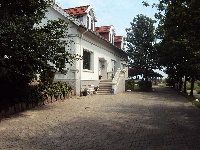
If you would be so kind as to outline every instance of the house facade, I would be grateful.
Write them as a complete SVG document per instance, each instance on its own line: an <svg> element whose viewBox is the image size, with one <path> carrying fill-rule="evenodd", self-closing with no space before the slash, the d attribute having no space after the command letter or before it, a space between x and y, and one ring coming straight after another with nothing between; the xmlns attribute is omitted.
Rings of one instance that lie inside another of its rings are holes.
<svg viewBox="0 0 200 150"><path fill-rule="evenodd" d="M127 54L123 50L123 39L121 35L121 44L119 39L115 41L116 38L113 26L94 27L97 20L93 9L90 5L73 8L64 9L55 4L53 6L48 8L48 11L46 15L46 19L43 19L41 25L45 24L49 20L55 20L62 19L69 23L68 34L68 38L65 40L72 40L73 42L68 45L64 45L63 48L73 54L77 54L83 57L83 60L76 61L71 65L67 63L65 69L64 67L65 74L57 72L55 76L55 80L64 81L69 83L72 87L76 95L80 95L80 92L86 87L90 85L99 86L99 82L103 80L112 80L112 85L116 92L123 92L125 89L125 81L128 76L127 59Z"/></svg>

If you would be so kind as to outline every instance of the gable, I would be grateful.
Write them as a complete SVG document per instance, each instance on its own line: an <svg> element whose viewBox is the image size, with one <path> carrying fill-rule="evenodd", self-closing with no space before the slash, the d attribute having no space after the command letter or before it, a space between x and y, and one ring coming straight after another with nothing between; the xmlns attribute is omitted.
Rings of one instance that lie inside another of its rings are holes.
<svg viewBox="0 0 200 150"><path fill-rule="evenodd" d="M87 28L88 27L84 25L84 23L72 15L80 15L78 16L90 14L91 15L95 15L93 9L90 5L77 7L73 8L65 9L63 9L56 4L51 7L63 16L67 18L66 19L70 20L70 22L78 26L72 26L75 28L73 29L81 27L83 31L81 32L85 33L87 32L91 34L92 34L97 37L100 41L105 42L105 44L108 44L114 48L114 47L117 48L116 51L125 55L127 54L119 47L115 45L114 44L114 36L115 34L114 29L112 25L110 26L95 27L95 31ZM105 35L103 35L99 34L101 33ZM67 10L68 12L68 13L66 12ZM69 13L71 14L68 14Z"/></svg>
<svg viewBox="0 0 200 150"><path fill-rule="evenodd" d="M64 9L65 12L69 14L69 15L77 18L82 17L86 15L88 15L92 17L95 22L97 22L97 20L93 9L92 6L88 5L84 6L83 6L71 8Z"/></svg>

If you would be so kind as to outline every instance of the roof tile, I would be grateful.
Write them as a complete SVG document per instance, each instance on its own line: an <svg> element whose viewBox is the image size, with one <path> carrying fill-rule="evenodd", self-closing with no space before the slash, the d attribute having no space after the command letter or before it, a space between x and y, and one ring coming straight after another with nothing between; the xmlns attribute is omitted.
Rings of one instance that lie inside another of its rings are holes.
<svg viewBox="0 0 200 150"><path fill-rule="evenodd" d="M83 6L72 8L64 9L66 13L68 13L70 15L75 16L73 15L82 16L85 14L86 14L86 10L88 9L89 5L85 6Z"/></svg>
<svg viewBox="0 0 200 150"><path fill-rule="evenodd" d="M110 32L110 30L111 26L103 26L99 27L95 27L95 32L101 33L104 32Z"/></svg>
<svg viewBox="0 0 200 150"><path fill-rule="evenodd" d="M123 36L115 36L114 38L114 42L122 42L123 38Z"/></svg>

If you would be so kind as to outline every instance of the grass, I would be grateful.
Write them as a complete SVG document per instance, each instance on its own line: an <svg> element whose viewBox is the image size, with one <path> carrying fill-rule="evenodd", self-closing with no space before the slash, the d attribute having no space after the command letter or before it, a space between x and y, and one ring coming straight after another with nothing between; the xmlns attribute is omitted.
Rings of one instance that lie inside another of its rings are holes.
<svg viewBox="0 0 200 150"><path fill-rule="evenodd" d="M191 103L199 108L200 108L200 98L200 94L195 94L192 96L188 95L188 93L180 92L179 92L181 95L188 99L188 101L192 102ZM158 86L162 87L166 87L166 84L164 83L159 83ZM199 102L195 101L197 98L199 101Z"/></svg>
<svg viewBox="0 0 200 150"><path fill-rule="evenodd" d="M166 87L166 83L159 83L158 86L162 87Z"/></svg>
<svg viewBox="0 0 200 150"><path fill-rule="evenodd" d="M134 86L134 91L141 91L138 85L136 83Z"/></svg>
<svg viewBox="0 0 200 150"><path fill-rule="evenodd" d="M191 103L199 108L200 108L200 98L200 94L195 94L192 96L188 95L188 93L180 92L179 92L181 95L188 99L188 101L192 102ZM194 101L197 99L199 100L199 102Z"/></svg>

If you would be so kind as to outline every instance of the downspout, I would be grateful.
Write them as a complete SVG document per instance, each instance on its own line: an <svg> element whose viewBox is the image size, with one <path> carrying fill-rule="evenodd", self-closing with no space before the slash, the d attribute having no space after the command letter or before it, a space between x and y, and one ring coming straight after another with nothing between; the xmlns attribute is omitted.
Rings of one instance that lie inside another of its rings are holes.
<svg viewBox="0 0 200 150"><path fill-rule="evenodd" d="M82 53L82 48L81 50L82 44L83 35L87 32L88 32L88 29L82 33L80 37L80 53L81 57L83 54ZM81 77L82 69L83 71L81 64L81 60L79 66L80 64L80 78L79 76L80 80L80 93L81 91ZM80 95L81 97L81 92Z"/></svg>

